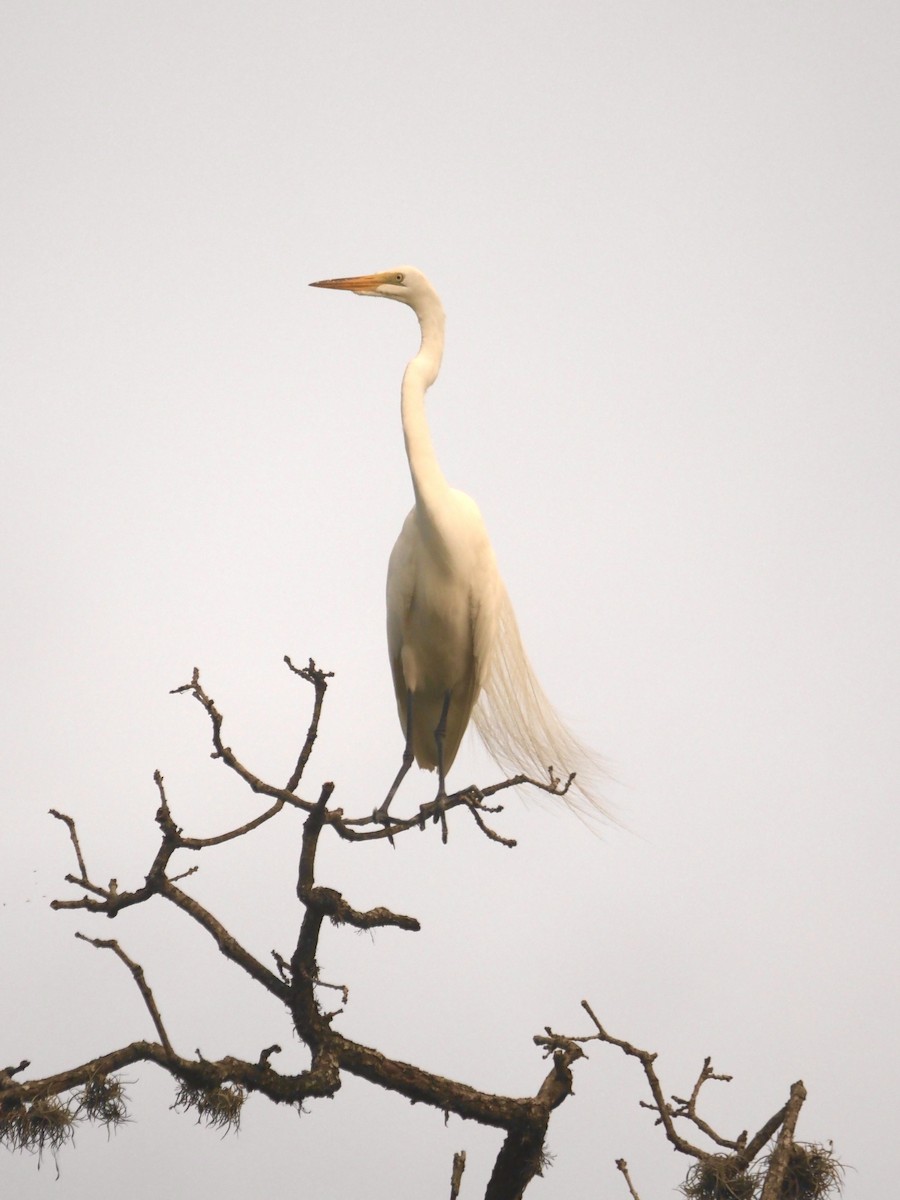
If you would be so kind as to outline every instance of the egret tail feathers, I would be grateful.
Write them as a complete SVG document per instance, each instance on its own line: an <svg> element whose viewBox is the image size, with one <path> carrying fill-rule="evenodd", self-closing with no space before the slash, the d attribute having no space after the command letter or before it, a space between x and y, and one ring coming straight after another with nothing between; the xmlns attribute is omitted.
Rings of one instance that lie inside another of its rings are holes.
<svg viewBox="0 0 900 1200"><path fill-rule="evenodd" d="M481 693L473 713L473 722L487 750L501 768L512 775L523 774L540 781L547 781L550 767L563 784L574 773L575 777L564 798L568 805L580 813L612 817L600 796L601 785L608 776L601 759L578 741L560 720L546 696L527 659L512 606L504 588L499 606L496 638Z"/></svg>

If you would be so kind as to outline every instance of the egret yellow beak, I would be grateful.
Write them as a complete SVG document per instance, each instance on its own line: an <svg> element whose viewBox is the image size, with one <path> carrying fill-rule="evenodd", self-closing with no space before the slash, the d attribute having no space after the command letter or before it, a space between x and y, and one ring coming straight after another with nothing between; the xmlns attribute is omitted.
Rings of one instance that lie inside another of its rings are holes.
<svg viewBox="0 0 900 1200"><path fill-rule="evenodd" d="M370 294L376 291L378 287L390 277L390 272L383 272L374 274L361 276L331 279L313 282L308 286L340 290L349 290L361 294Z"/></svg>

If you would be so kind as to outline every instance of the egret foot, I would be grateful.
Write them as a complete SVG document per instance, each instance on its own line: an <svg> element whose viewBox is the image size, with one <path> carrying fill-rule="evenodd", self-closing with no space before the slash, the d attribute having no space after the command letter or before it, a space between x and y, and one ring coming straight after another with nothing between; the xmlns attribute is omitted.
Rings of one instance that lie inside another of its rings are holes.
<svg viewBox="0 0 900 1200"><path fill-rule="evenodd" d="M427 819L431 818L436 825L440 821L442 833L442 842L446 845L448 838L448 829L446 815L449 799L442 780L437 794L434 800L420 807L418 822L420 829L424 830Z"/></svg>

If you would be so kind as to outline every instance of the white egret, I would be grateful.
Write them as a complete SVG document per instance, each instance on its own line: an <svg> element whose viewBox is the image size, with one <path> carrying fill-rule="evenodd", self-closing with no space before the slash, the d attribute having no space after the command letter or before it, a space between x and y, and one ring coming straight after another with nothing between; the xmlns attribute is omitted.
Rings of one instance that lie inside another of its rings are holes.
<svg viewBox="0 0 900 1200"><path fill-rule="evenodd" d="M406 740L403 765L379 813L383 817L414 756L420 768L439 770L439 797L445 796L445 775L452 765L471 717L491 757L506 771L543 780L551 767L564 781L573 772L576 777L565 798L571 804L603 810L594 790L601 771L597 759L570 734L551 707L527 660L513 612L480 511L471 497L449 486L436 457L426 419L425 395L438 376L443 351L445 316L438 294L418 269L406 266L375 274L318 281L310 285L399 301L413 308L421 328L421 347L405 368L401 390L402 425L415 498L390 557L386 589L388 646L399 718Z"/></svg>

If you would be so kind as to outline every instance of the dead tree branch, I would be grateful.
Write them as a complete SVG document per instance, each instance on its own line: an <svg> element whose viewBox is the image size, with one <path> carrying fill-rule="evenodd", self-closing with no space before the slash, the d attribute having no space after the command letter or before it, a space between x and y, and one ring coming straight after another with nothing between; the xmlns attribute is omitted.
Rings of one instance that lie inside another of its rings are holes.
<svg viewBox="0 0 900 1200"><path fill-rule="evenodd" d="M595 1026L595 1033L574 1040L581 1044L595 1040L613 1045L641 1063L654 1103L639 1101L641 1107L654 1111L674 1149L695 1160L681 1189L688 1200L716 1200L720 1197L735 1197L750 1200L783 1200L787 1195L822 1200L840 1190L842 1169L830 1150L818 1146L806 1147L794 1141L797 1119L807 1091L801 1081L793 1084L787 1103L771 1116L750 1140L746 1131L731 1139L721 1136L696 1111L701 1088L709 1080L731 1082L731 1076L716 1074L707 1056L688 1099L672 1095L677 1108L667 1103L654 1065L657 1055L607 1033L587 1000L581 1004ZM713 1143L714 1150L696 1146L684 1139L674 1126L677 1119L687 1119ZM615 1163L625 1177L633 1197L637 1197L623 1158ZM777 1132L777 1144L767 1160L759 1157ZM796 1180L817 1181L799 1186Z"/></svg>
<svg viewBox="0 0 900 1200"><path fill-rule="evenodd" d="M790 1159L790 1154L794 1141L794 1133L801 1108L808 1094L802 1081L797 1081L791 1088L790 1098L785 1108L781 1128L775 1148L770 1158L768 1169L759 1200L780 1200L783 1194L783 1186Z"/></svg>
<svg viewBox="0 0 900 1200"><path fill-rule="evenodd" d="M653 1103L640 1102L654 1113L671 1145L703 1170L722 1170L728 1180L745 1175L772 1137L779 1134L760 1200L777 1200L794 1151L794 1128L806 1090L796 1083L789 1100L749 1141L746 1131L731 1140L717 1133L697 1111L701 1090L708 1080L727 1081L706 1059L689 1097L666 1100L655 1066L657 1055L609 1034L586 1001L581 1002L594 1027L590 1034L570 1038L547 1029L533 1040L550 1063L533 1096L513 1097L485 1092L392 1057L352 1039L335 1027L336 1018L348 1015L349 987L320 979L319 956L322 933L328 927L419 932L418 918L379 906L363 910L317 878L318 851L323 834L356 843L395 838L439 824L445 841L454 810L465 808L486 838L510 848L516 845L488 823L504 811L493 799L510 788L529 786L557 796L565 794L573 780L561 782L549 768L547 781L516 776L482 789L472 786L424 805L411 816L375 819L370 800L360 807L370 815L351 817L332 805L335 784L324 783L315 801L298 794L318 733L330 674L310 663L301 669L285 658L289 670L314 688L312 715L286 786L269 785L239 759L223 738L224 717L201 683L198 669L175 693L192 695L210 719L214 759L220 761L268 804L244 823L207 836L189 836L176 821L161 773L154 773L159 840L143 880L128 889L112 878L105 886L92 878L73 818L52 808L51 815L66 825L78 871L65 879L81 893L74 898L53 900L51 907L113 917L158 897L198 925L224 957L283 1006L311 1056L308 1070L292 1075L279 1072L271 1063L281 1047L269 1044L254 1062L227 1056L215 1061L177 1053L141 966L114 940L75 935L97 948L111 950L132 974L159 1041L139 1040L54 1075L22 1081L28 1059L0 1071L0 1140L17 1148L58 1147L80 1118L115 1125L126 1119L124 1089L116 1074L134 1063L151 1062L168 1073L178 1086L175 1108L190 1110L215 1127L237 1127L244 1098L253 1093L299 1108L305 1100L335 1096L345 1072L418 1103L505 1132L485 1194L485 1200L518 1200L546 1162L545 1140L551 1115L573 1092L573 1069L589 1042L607 1043L640 1062ZM275 971L262 963L181 885L197 868L175 869L175 859L183 850L195 856L251 834L276 819L302 821L295 890L303 912L290 958L273 951ZM454 1156L450 1198L459 1196L466 1153ZM714 1149L694 1145L677 1127L684 1120L706 1137ZM323 989L340 990L342 1008L325 1012L320 1001ZM616 1163L637 1200L624 1159Z"/></svg>

